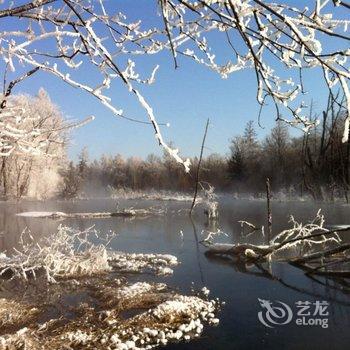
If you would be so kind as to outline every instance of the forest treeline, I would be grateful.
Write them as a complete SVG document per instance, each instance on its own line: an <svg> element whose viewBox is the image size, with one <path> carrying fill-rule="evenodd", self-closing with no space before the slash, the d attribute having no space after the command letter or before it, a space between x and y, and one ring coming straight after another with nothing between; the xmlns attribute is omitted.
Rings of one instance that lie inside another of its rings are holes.
<svg viewBox="0 0 350 350"><path fill-rule="evenodd" d="M330 95L326 109L319 118L320 122L316 127L299 137L292 137L289 132L290 128L285 122L279 121L265 139L259 141L253 121L248 122L242 135L235 136L230 143L227 157L214 153L202 159L200 170L200 180L211 184L216 190L259 196L265 192L266 177L270 179L272 192L282 192L291 197L300 197L309 196L316 200L332 200L343 197L348 202L349 176L350 144L342 142L345 117L345 110L342 102ZM64 183L61 194L66 197L73 197L80 193L91 195L91 190L113 188L126 188L134 190L159 190L192 191L195 183L193 174L186 174L174 160L166 154L162 157L151 155L144 160L135 157L124 159L121 155L111 156L103 156L99 159L90 162L87 151L83 150L76 165L72 161L63 174ZM192 169L197 169L198 157L191 159ZM310 116L316 120L310 109Z"/></svg>
<svg viewBox="0 0 350 350"><path fill-rule="evenodd" d="M212 154L203 158L200 169L200 180L214 186L215 190L247 195L260 196L265 193L265 181L269 177L273 193L281 192L290 197L311 197L316 200L332 200L343 197L347 202L350 182L349 166L350 158L350 142L342 143L346 111L341 100L330 95L327 107L318 118L319 122L316 127L298 137L291 137L290 132L291 128L284 122L279 121L264 139L258 139L254 121L248 122L242 135L237 135L229 142L227 155ZM166 153L162 157L150 155L145 159L134 157L126 159L120 154L113 156L103 155L100 159L90 160L87 149L82 150L77 162L67 162L66 151L68 138L65 130L61 132L64 119L58 108L53 104L44 90L40 90L36 97L22 96L14 97L14 101L36 117L29 122L50 126L54 125L57 132L47 136L45 154L38 155L13 153L10 157L2 157L1 168L1 193L4 198L46 198L56 196L67 198L100 195L107 195L110 189L153 190L169 190L187 192L193 191L195 184L194 174L198 164L198 158L192 158L192 172L188 174ZM309 112L312 119L317 119L311 108Z"/></svg>

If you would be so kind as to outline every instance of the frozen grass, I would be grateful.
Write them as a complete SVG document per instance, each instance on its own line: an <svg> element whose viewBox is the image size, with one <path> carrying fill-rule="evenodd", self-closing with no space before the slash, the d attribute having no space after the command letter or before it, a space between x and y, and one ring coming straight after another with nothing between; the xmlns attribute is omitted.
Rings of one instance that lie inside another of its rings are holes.
<svg viewBox="0 0 350 350"><path fill-rule="evenodd" d="M186 296L173 293L164 283L152 283L139 281L134 283L127 283L125 275L120 274L126 272L149 273L165 275L173 272L171 268L179 263L175 256L163 254L134 254L107 251L107 246L112 237L105 237L104 243L92 244L90 239L98 234L91 228L82 232L60 225L57 232L39 242L35 242L28 231L24 232L21 237L21 250L16 250L12 256L0 255L0 270L3 277L9 277L2 285L7 289L7 299L0 299L0 349L57 349L70 348L93 349L149 349L175 341L189 340L202 334L204 324L217 324L216 314L220 305L217 300L208 300L209 289L203 289L202 296L194 295ZM52 319L50 311L53 307L56 310Z"/></svg>
<svg viewBox="0 0 350 350"><path fill-rule="evenodd" d="M87 282L89 293L94 299L99 308L85 304L75 305L75 318L64 321L61 317L41 323L34 323L30 311L25 311L23 316L23 310L31 310L30 306L18 303L9 309L6 304L2 316L6 321L10 316L22 322L12 322L12 330L5 332L0 332L0 347L6 349L12 349L27 348L32 350L41 349L61 349L65 348L94 349L149 349L175 341L190 340L201 335L205 324L215 325L219 322L216 315L220 307L219 300L209 300L196 295L186 296L172 293L164 283L156 283L138 282L131 284L126 284L120 280L101 282ZM135 315L128 316L124 312L131 312ZM207 288L203 296L208 294Z"/></svg>
<svg viewBox="0 0 350 350"><path fill-rule="evenodd" d="M166 301L151 309L132 318L120 327L116 328L115 334L110 339L117 345L116 349L133 349L141 347L147 349L161 345L165 346L168 342L184 340L188 340L201 335L205 323L214 325L218 323L218 319L215 318L215 313L218 308L218 302L213 300L207 301L195 296L188 296L176 295L171 299Z"/></svg>
<svg viewBox="0 0 350 350"><path fill-rule="evenodd" d="M60 225L57 231L48 237L46 237L39 242L35 242L29 231L24 231L21 236L21 250L16 250L10 257L4 254L0 255L0 276L8 276L27 280L31 277L36 278L36 274L44 272L49 282L56 282L56 278L90 275L106 272L111 270L108 260L106 245L101 243L97 245L93 244L89 241L89 237L97 233L91 228L82 232Z"/></svg>
<svg viewBox="0 0 350 350"><path fill-rule="evenodd" d="M36 275L44 273L49 282L56 282L57 278L64 278L85 276L89 276L108 272L115 270L126 272L149 272L164 275L173 273L172 267L178 264L177 258L171 255L159 254L131 254L119 252L112 252L107 250L108 244L113 237L105 237L104 243L96 244L91 243L92 236L97 236L96 232L92 227L82 232L65 226L60 225L57 231L48 237L43 239L39 242L35 242L28 231L23 232L21 239L21 249L16 251L10 256L3 254L0 255L0 276L27 280L32 277L36 278ZM29 240L29 244L24 242Z"/></svg>
<svg viewBox="0 0 350 350"><path fill-rule="evenodd" d="M161 275L172 274L172 268L178 264L176 257L165 254L135 254L109 251L107 247L113 235L101 239L93 228L81 232L64 226L58 226L58 231L36 243L28 230L22 233L20 244L22 248L9 255L0 254L0 274L3 278L1 296L6 295L6 299L0 299L0 349L57 349L70 348L93 349L149 349L174 341L189 340L202 334L204 324L218 324L215 314L221 306L217 300L208 300L209 289L203 289L201 296L195 295L186 296L174 293L163 283L152 283L140 281L128 284L124 272L143 273ZM92 238L97 239L98 244L92 244ZM55 310L52 317L51 309Z"/></svg>
<svg viewBox="0 0 350 350"><path fill-rule="evenodd" d="M109 260L110 264L113 268L122 272L150 272L155 273L161 275L167 275L173 273L172 267L178 265L178 261L176 257L172 255L166 254L141 254L112 252L109 256Z"/></svg>
<svg viewBox="0 0 350 350"><path fill-rule="evenodd" d="M0 328L1 330L21 327L27 324L37 316L40 312L38 308L20 304L13 300L8 300L4 298L0 298Z"/></svg>

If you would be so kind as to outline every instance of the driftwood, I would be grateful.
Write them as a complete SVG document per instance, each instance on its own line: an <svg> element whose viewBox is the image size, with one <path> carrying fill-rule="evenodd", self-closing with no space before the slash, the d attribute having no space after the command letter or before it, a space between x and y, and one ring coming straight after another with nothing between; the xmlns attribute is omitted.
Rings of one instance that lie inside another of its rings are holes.
<svg viewBox="0 0 350 350"><path fill-rule="evenodd" d="M270 246L258 246L250 244L232 244L219 243L215 244L210 244L207 249L206 254L211 255L228 255L247 258L248 259L259 259L264 257L273 252L274 248Z"/></svg>
<svg viewBox="0 0 350 350"><path fill-rule="evenodd" d="M28 212L18 213L17 216L27 217L44 218L56 219L77 218L97 218L120 217L134 217L139 216L158 215L163 213L163 210L149 209L124 209L124 210L113 212L97 212L75 213L53 212Z"/></svg>
<svg viewBox="0 0 350 350"><path fill-rule="evenodd" d="M240 223L242 229L241 230L241 236L246 237L246 238L250 236L254 233L256 233L259 231L261 231L263 234L263 227L257 227L253 224L244 220L241 220L237 222ZM248 232L246 234L245 229L246 227L248 230Z"/></svg>

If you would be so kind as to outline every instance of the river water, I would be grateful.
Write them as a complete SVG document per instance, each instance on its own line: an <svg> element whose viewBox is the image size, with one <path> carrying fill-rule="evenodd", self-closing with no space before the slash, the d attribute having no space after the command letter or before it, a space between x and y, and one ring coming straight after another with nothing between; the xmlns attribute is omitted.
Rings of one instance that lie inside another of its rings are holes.
<svg viewBox="0 0 350 350"><path fill-rule="evenodd" d="M185 293L190 293L192 287L197 290L205 286L210 289L210 296L226 303L219 315L220 323L217 327L209 327L205 329L202 337L187 343L171 344L166 349L306 349L312 347L319 349L348 349L350 345L350 281L342 280L342 289L332 280L323 277L309 278L300 270L285 263L275 263L270 267L259 268L252 266L234 264L229 260L208 258L204 253L206 248L197 242L204 238L203 231L220 229L227 234L225 241L235 243L248 241L242 236L241 227L237 220L246 220L257 225L264 225L266 221L266 203L262 201L232 199L228 195L219 198L219 220L216 226L208 226L202 209L198 208L192 222L184 210L190 206L188 202L164 202L160 201L99 199L74 201L12 202L0 203L0 252L9 251L18 246L19 235L25 227L29 228L35 239L49 234L60 225L72 226L83 230L93 225L100 232L116 232L116 237L111 243L111 248L119 251L151 253L167 253L175 255L181 262L171 277L157 277L156 280L165 281L176 290ZM297 202L280 202L276 201L272 203L273 219L273 229L275 233L289 227L289 216L293 215L296 220L307 222L314 218L318 209L322 210L328 225L337 225L350 224L350 207L342 204L332 204ZM93 212L115 211L117 206L121 208L126 207L145 208L152 206L167 209L166 215L131 219L117 217L96 219L74 219L58 220L22 217L15 216L18 212L33 211ZM273 306L281 307L280 311L273 309L276 313L285 311L291 318L283 325L278 318L272 318L273 323L269 321L267 309L261 306L259 299L273 302ZM248 237L250 243L263 243L265 239L259 232ZM307 309L302 310L299 302L306 302ZM324 320L324 328L320 325L316 319ZM259 312L263 323L258 319ZM323 302L328 302L322 308Z"/></svg>

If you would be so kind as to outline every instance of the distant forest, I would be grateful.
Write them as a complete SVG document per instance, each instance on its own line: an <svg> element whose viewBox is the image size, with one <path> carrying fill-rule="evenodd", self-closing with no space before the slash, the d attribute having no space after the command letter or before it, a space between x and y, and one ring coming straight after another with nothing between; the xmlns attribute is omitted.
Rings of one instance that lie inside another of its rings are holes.
<svg viewBox="0 0 350 350"><path fill-rule="evenodd" d="M264 139L258 139L256 131L258 126L252 121L248 122L242 135L235 136L228 146L227 155L212 154L203 158L200 169L200 180L214 186L216 192L223 191L240 195L252 195L257 197L264 195L266 178L270 179L273 194L290 198L303 197L310 197L316 200L332 201L339 198L348 202L350 183L350 142L342 142L346 111L343 100L330 95L326 109L318 116L311 109L307 112L310 119L319 121L317 126L298 137L291 137L290 132L291 128L286 122L278 121L275 126ZM54 105L45 91L41 89L37 96L17 95L9 101L20 107L24 107L31 118L27 122L29 131L38 125L57 131L48 134L43 143L42 153L37 154L13 152L8 156L0 156L0 196L5 199L18 198L33 198L44 199L57 196L69 198L99 195L108 195L110 189L121 189L138 191L147 190L169 190L187 192L192 192L195 185L195 175L199 158L192 158L192 169L190 174L186 174L181 166L166 152L161 158L151 154L144 160L134 157L125 159L120 155L104 156L96 160L90 160L86 148L82 151L77 162L67 162L66 151L69 137L64 126L67 122L58 107Z"/></svg>
<svg viewBox="0 0 350 350"><path fill-rule="evenodd" d="M203 159L200 168L200 180L211 184L218 191L227 191L239 194L247 194L258 196L265 192L265 180L269 177L273 193L282 192L291 197L310 196L316 200L332 200L343 197L348 202L349 180L350 142L342 143L345 118L345 110L342 102L330 95L326 110L318 117L320 121L316 127L299 137L292 137L289 133L290 128L285 122L279 121L264 140L258 140L254 122L249 120L242 135L236 136L231 140L227 157L214 153ZM70 162L68 167L62 172L63 180L61 195L68 198L83 194L92 195L96 189L119 188L126 188L134 190L159 190L192 191L195 183L194 175L185 174L182 167L178 166L174 160L166 154L161 158L150 154L145 161L135 157L124 159L121 155L111 156L102 156L99 160L90 161L86 150L82 150L77 164ZM198 166L198 157L191 160L194 170ZM310 108L310 118L317 119Z"/></svg>

